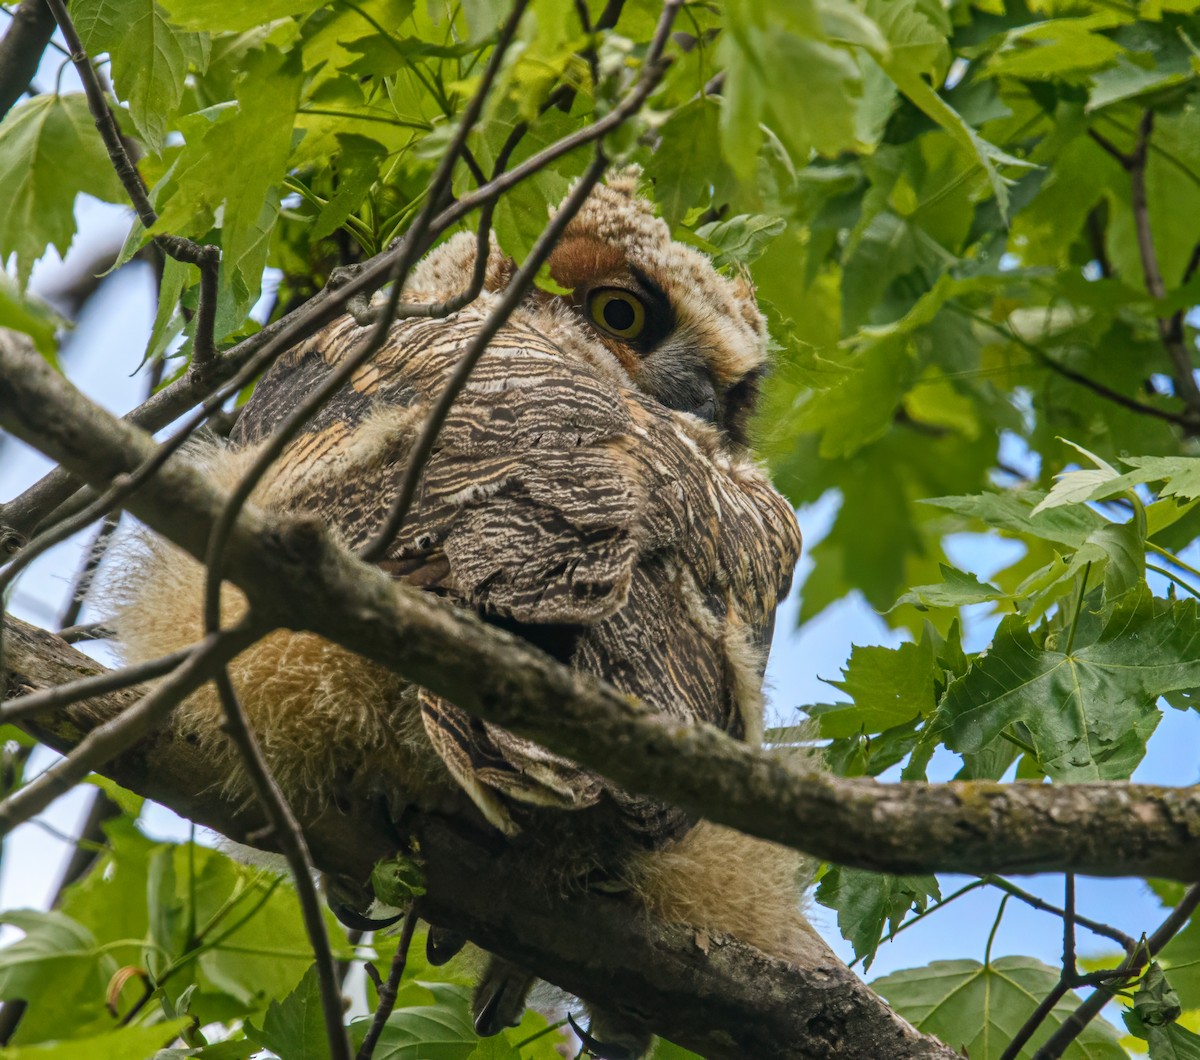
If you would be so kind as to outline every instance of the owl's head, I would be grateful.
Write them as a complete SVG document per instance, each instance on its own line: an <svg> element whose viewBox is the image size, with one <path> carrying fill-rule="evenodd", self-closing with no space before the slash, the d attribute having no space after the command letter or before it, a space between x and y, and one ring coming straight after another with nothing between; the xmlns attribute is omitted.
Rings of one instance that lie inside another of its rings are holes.
<svg viewBox="0 0 1200 1060"><path fill-rule="evenodd" d="M566 294L535 290L518 318L541 330L570 356L585 360L602 372L626 382L670 408L694 415L720 429L734 446L745 445L747 422L757 402L759 384L767 363L767 328L748 279L720 275L705 254L672 239L667 225L654 215L651 204L637 195L637 172L629 170L617 174L593 191L548 260L551 278ZM474 236L463 232L434 251L415 271L407 286L406 297L432 300L456 294L467 283L476 250ZM493 292L505 286L516 266L493 246L485 289Z"/></svg>

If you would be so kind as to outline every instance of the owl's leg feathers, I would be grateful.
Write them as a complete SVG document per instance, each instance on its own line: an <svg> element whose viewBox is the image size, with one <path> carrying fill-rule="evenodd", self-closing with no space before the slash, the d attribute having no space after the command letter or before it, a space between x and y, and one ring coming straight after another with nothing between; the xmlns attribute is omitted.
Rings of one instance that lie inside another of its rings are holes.
<svg viewBox="0 0 1200 1060"><path fill-rule="evenodd" d="M812 863L796 851L702 820L693 830L663 849L634 856L625 868L631 889L651 912L666 921L689 925L706 934L733 936L779 959L794 960L824 945L804 915L804 892L811 880Z"/></svg>

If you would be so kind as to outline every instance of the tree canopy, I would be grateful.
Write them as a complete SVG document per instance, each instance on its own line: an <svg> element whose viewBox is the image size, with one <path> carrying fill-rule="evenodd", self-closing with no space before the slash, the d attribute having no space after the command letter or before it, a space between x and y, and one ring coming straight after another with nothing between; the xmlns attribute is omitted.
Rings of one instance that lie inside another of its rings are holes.
<svg viewBox="0 0 1200 1060"><path fill-rule="evenodd" d="M874 981L872 989L922 1033L978 1060L1200 1056L1197 792L1129 785L1165 710L1191 712L1200 692L1200 400L1192 310L1200 301L1200 1L1185 0L723 0L719 2L424 0L22 0L0 45L0 324L54 368L71 321L27 289L34 262L72 244L80 195L133 207L131 232L104 266L149 262L158 282L158 309L146 348L111 350L113 370L146 370L154 391L125 427L94 416L16 353L0 353L0 425L65 465L0 508L3 590L50 543L124 508L200 554L218 503L151 462L150 436L186 413L219 430L272 358L393 280L429 247L461 230L486 232L540 284L554 286L538 259L550 209L605 166L638 165L645 191L676 236L753 280L776 347L753 437L778 486L797 507L835 496L836 514L802 587L801 624L857 593L907 638L898 648L855 648L830 703L807 705L829 773L818 776L700 734L658 772L569 726L589 710L639 736L651 731L601 691L571 688L561 724L532 713L494 718L647 792L826 859L816 893L866 969L882 941L945 901L936 872L967 872L1018 900L1035 900L1004 873L1064 872L1062 967L1022 957L935 962ZM287 881L202 846L153 842L137 829L140 795L95 776L107 801L87 858L51 910L0 913L23 937L0 950L0 1028L15 1060L72 1056L236 1059L266 1048L286 1060L330 1055L312 913ZM540 1014L487 1043L473 1037L462 973L430 967L412 946L375 1057L555 1057L559 1034ZM88 730L66 707L184 666L53 699L46 690L84 673L36 673L14 645L15 625L4 636L5 833L45 806L59 788L21 773L36 739L69 752ZM439 635L411 600L354 626L375 590L320 550L327 573L296 622L318 631L341 591L349 647L395 659L403 674L472 695L370 626L413 622L414 637ZM1074 904L1073 872L1151 879L1165 920L1134 939ZM987 579L952 564L945 542L963 531L1017 542L1020 555ZM562 675L465 627L468 648L528 676L531 703L550 703ZM273 561L265 530L230 520L229 576L246 590ZM372 961L367 1014L348 1023L358 1049L384 994L394 940L377 935L357 956ZM172 787L111 756L78 762L161 799ZM59 90L33 73L48 46L77 66L86 92ZM1113 960L1077 967L1076 927L1106 938ZM961 762L954 786L929 784L928 764L940 747ZM334 959L350 962L357 942L325 916ZM963 647L964 609L991 634L983 652ZM813 729L785 726L767 733L778 749L810 740ZM780 1042L778 1056L872 1055L855 1053ZM382 862L375 893L398 900L395 863ZM1097 1015L1110 998L1121 998L1122 1032ZM206 803L202 824L238 818ZM318 865L329 838L309 837ZM656 1056L690 1055L664 1040ZM821 797L840 807L823 825Z"/></svg>

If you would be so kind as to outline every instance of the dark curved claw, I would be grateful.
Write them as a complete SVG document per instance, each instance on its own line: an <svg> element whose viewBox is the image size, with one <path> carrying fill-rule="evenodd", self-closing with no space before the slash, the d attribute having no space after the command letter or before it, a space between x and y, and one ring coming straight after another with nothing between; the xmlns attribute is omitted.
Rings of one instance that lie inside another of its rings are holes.
<svg viewBox="0 0 1200 1060"><path fill-rule="evenodd" d="M426 944L426 958L429 964L435 966L444 965L461 951L465 945L467 940L464 936L451 929L430 925L428 930Z"/></svg>
<svg viewBox="0 0 1200 1060"><path fill-rule="evenodd" d="M332 912L343 925L353 930L364 931L376 931L393 925L405 916L403 912L396 915L381 919L370 918L358 912L349 906L331 901L329 905Z"/></svg>
<svg viewBox="0 0 1200 1060"><path fill-rule="evenodd" d="M534 981L533 975L516 965L492 955L476 987L472 1004L475 1031L481 1037L490 1037L509 1027L518 1025L524 1013L526 997Z"/></svg>
<svg viewBox="0 0 1200 1060"><path fill-rule="evenodd" d="M633 1051L625 1046L613 1043L603 1043L592 1037L588 1030L583 1029L577 1022L572 1014L568 1012L568 1020L572 1029L582 1042L589 1055L600 1060L637 1060L641 1053Z"/></svg>

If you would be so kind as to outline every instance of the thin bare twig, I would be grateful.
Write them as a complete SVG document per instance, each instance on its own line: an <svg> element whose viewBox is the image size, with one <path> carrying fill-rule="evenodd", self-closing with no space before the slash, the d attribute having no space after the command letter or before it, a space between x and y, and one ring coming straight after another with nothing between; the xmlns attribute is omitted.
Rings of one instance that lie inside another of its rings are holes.
<svg viewBox="0 0 1200 1060"><path fill-rule="evenodd" d="M46 48L50 43L56 23L44 0L24 0L14 14L6 32L0 42L0 120L4 117L30 86Z"/></svg>
<svg viewBox="0 0 1200 1060"><path fill-rule="evenodd" d="M21 548L0 572L0 595L36 558L101 517L107 515L153 473L165 460L171 451L164 445L153 458L131 475L117 475L110 487L81 509L51 526Z"/></svg>
<svg viewBox="0 0 1200 1060"><path fill-rule="evenodd" d="M264 811L291 870L308 938L314 953L331 1060L350 1060L351 1055L343 1017L342 997L336 967L319 897L314 881L315 868L300 825L270 770L257 739L248 723L225 666L221 665L213 677L223 707L227 732L237 748L259 803Z"/></svg>
<svg viewBox="0 0 1200 1060"><path fill-rule="evenodd" d="M380 1037L395 1004L417 920L414 904L406 914L396 950L386 982L381 980L376 969L369 962L366 966L373 974L372 978L378 994L378 1004L371 1023L354 1060L371 1060Z"/></svg>
<svg viewBox="0 0 1200 1060"><path fill-rule="evenodd" d="M1005 1048L1000 1060L1016 1060L1023 1048L1069 990L1082 984L1082 978L1078 973L1075 948L1075 881L1073 872L1065 874L1063 920L1063 953L1060 976L1055 985L1021 1026Z"/></svg>
<svg viewBox="0 0 1200 1060"><path fill-rule="evenodd" d="M163 442L144 463L128 475L117 475L107 490L73 514L55 523L23 547L0 572L0 596L8 585L42 553L88 525L100 516L105 516L124 501L162 467L170 456L189 438L191 433L203 420L203 415L196 415L171 438Z"/></svg>
<svg viewBox="0 0 1200 1060"><path fill-rule="evenodd" d="M1057 1060L1077 1037L1113 997L1122 984L1137 976L1142 970L1176 934L1186 926L1192 914L1200 904L1200 883L1190 887L1180 902L1164 920L1157 930L1113 971L1121 976L1114 985L1100 984L1059 1027L1035 1054L1033 1060Z"/></svg>
<svg viewBox="0 0 1200 1060"><path fill-rule="evenodd" d="M144 183L126 148L101 83L68 12L64 0L44 0L54 17L71 53L71 59L81 79L90 110L114 169L132 204L141 224L149 231L158 218L151 203ZM210 367L215 356L214 335L217 284L220 252L217 247L170 235L159 235L154 239L164 252L177 260L198 266L201 278L199 303L194 341L193 367L201 378Z"/></svg>
<svg viewBox="0 0 1200 1060"><path fill-rule="evenodd" d="M1189 409L1188 413L1177 413L1140 402L1057 361L1036 345L1026 340L1005 323L996 321L954 302L947 302L948 307L997 332L1027 351L1037 361L1057 374L1130 411L1160 419L1173 424L1191 434L1200 430L1200 418Z"/></svg>
<svg viewBox="0 0 1200 1060"><path fill-rule="evenodd" d="M1014 1035L1005 1048L998 1060L1015 1060L1033 1035L1071 988L1065 980L1061 977L1043 998L1031 1014Z"/></svg>
<svg viewBox="0 0 1200 1060"><path fill-rule="evenodd" d="M471 278L464 290L441 302L421 304L409 303L398 303L390 319L427 318L435 319L451 315L475 300L482 290L485 281L490 250L492 221L498 200L488 200L481 208L476 230L476 242L475 257ZM370 306L362 313L355 316L361 326L377 324L388 315L388 305ZM508 153L502 149L493 172L493 178L503 172L507 163Z"/></svg>
<svg viewBox="0 0 1200 1060"><path fill-rule="evenodd" d="M1087 135L1124 168L1129 171L1133 164L1133 156L1123 151L1105 136L1093 128L1087 128Z"/></svg>
<svg viewBox="0 0 1200 1060"><path fill-rule="evenodd" d="M96 72L84 47L63 0L45 0L62 34L82 83L94 121L116 173L130 200L139 219L145 228L149 229L157 219L141 177L128 153Z"/></svg>
<svg viewBox="0 0 1200 1060"><path fill-rule="evenodd" d="M62 628L74 626L77 622L85 600L91 588L96 573L106 551L119 524L119 514L110 512L104 519L86 551L83 564L71 588L67 604L59 618L58 625Z"/></svg>
<svg viewBox="0 0 1200 1060"><path fill-rule="evenodd" d="M1146 290L1154 300L1162 301L1167 294L1151 229L1146 182L1146 172L1150 139L1154 128L1155 114L1152 109L1146 109L1140 121L1132 150L1127 154L1096 130L1090 128L1087 134L1129 172L1132 216ZM1167 318L1156 315L1156 323L1162 344L1172 364L1176 393L1193 414L1200 414L1200 387L1196 384L1191 356L1185 341L1182 310ZM1195 252L1183 279L1186 284L1199 259Z"/></svg>
<svg viewBox="0 0 1200 1060"><path fill-rule="evenodd" d="M1075 930L1076 921L1075 898L1075 874L1067 872L1064 881L1064 905L1063 928L1064 934L1062 968L1062 975L1065 981L1073 981L1078 977Z"/></svg>
<svg viewBox="0 0 1200 1060"><path fill-rule="evenodd" d="M1131 190L1131 200L1135 229L1147 290L1152 297L1160 301L1167 296L1151 230L1148 199L1146 187L1146 167L1149 140L1154 124L1154 110L1146 109L1139 127L1138 137L1129 169ZM1173 326L1173 318L1156 317L1160 339L1174 368L1176 391L1192 412L1200 412L1200 388L1196 383L1191 356L1183 339L1182 313L1178 313L1178 327Z"/></svg>
<svg viewBox="0 0 1200 1060"><path fill-rule="evenodd" d="M1068 911L1057 907L1020 887L1004 877L991 875L980 878L987 884L1004 890L1032 908L1066 919ZM1074 922L1096 934L1110 939L1122 947L1126 953L1131 953L1137 944L1135 939L1111 925L1074 913Z"/></svg>
<svg viewBox="0 0 1200 1060"><path fill-rule="evenodd" d="M69 644L92 641L113 639L116 635L114 629L102 622L94 622L64 627L59 631L58 635Z"/></svg>
<svg viewBox="0 0 1200 1060"><path fill-rule="evenodd" d="M66 605L58 620L60 635L70 643L70 635L83 628L76 625L87 597L91 590L96 574L113 539L120 522L120 513L111 510L105 517L85 553L83 563L71 588ZM160 359L151 366L147 381L147 397L151 396L161 379L164 362ZM162 254L155 252L153 256L161 266ZM105 637L111 636L111 631L105 630Z"/></svg>

